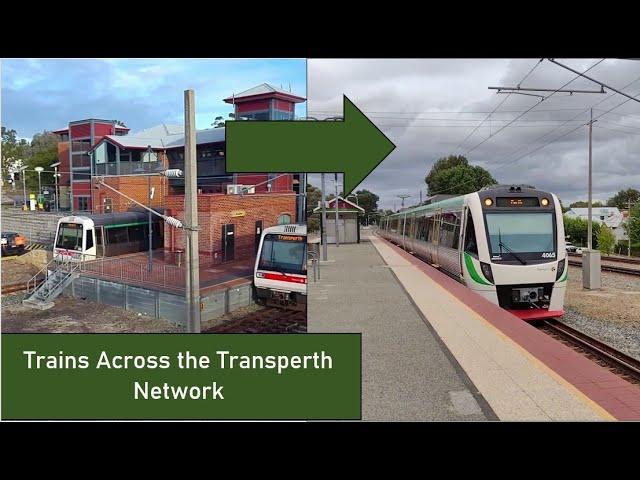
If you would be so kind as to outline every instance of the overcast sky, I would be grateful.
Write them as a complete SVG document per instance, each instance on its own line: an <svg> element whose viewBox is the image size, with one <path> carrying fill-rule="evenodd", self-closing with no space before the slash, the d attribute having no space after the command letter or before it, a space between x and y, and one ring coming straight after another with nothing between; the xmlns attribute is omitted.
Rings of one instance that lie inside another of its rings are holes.
<svg viewBox="0 0 640 480"><path fill-rule="evenodd" d="M233 107L223 102L224 98L263 83L268 83L288 90L290 85L293 92L306 97L306 68L304 59L257 59L249 60L217 59L8 59L1 62L1 107L2 125L16 130L19 137L30 139L36 133L66 127L69 121L88 118L115 119L123 121L133 132L163 123L184 123L183 91L190 88L195 89L196 99L196 125L198 129L210 128L215 117L220 115L227 119ZM296 114L304 117L306 104L296 104Z"/></svg>
<svg viewBox="0 0 640 480"><path fill-rule="evenodd" d="M500 183L526 183L557 193L564 204L587 198L588 127L584 126L554 142L548 143L588 121L588 107L594 106L594 118L628 99L611 91L605 95L556 93L541 102L539 97L497 94L487 86L516 86L538 64L520 86L557 89L577 76L547 60L531 59L341 60L309 59L308 64L308 114L319 118L342 114L342 94L346 94L398 147L358 188L366 188L381 196L380 206L386 208L400 207L399 194L411 194L406 206L418 202L420 188L426 197L425 175L438 157L454 153L465 154L471 163L487 168ZM632 187L640 189L640 103L631 100L595 122L593 136L594 200L606 200L620 189ZM606 59L586 74L634 96L640 93L640 61ZM581 73L601 59L556 59ZM597 85L580 77L564 89L599 90ZM488 114L503 101L495 113L470 137L463 141ZM497 131L520 114L536 104L533 109L503 131ZM545 144L550 144L529 155L518 158ZM310 182L319 184L318 176L312 176ZM333 192L333 180L327 186Z"/></svg>

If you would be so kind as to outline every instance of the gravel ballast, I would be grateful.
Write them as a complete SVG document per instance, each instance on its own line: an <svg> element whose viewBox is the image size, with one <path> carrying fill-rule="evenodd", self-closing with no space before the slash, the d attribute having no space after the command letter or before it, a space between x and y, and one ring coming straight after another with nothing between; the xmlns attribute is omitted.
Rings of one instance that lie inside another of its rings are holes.
<svg viewBox="0 0 640 480"><path fill-rule="evenodd" d="M565 301L565 316L561 319L565 323L634 357L640 359L640 277L610 272L602 272L602 290L587 290L582 287L582 272L580 267L569 267L569 277L567 293Z"/></svg>

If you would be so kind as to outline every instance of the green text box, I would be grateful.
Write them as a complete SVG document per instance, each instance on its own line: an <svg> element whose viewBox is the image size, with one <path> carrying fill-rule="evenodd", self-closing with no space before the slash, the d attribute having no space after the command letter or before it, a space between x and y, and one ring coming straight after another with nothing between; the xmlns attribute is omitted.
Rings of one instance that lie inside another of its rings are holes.
<svg viewBox="0 0 640 480"><path fill-rule="evenodd" d="M2 334L2 419L359 419L361 414L361 334L239 334L217 335L159 334ZM206 356L211 360L208 368L178 369L177 354L188 351L193 357ZM135 359L129 360L129 369L95 368L104 350L110 365L124 363L123 356L143 356L145 367L135 368ZM174 393L180 396L185 387L196 387L193 393L205 395L204 399L173 399ZM247 363L244 356L262 358L264 369L241 369ZM162 364L161 357L167 356L170 368L148 368L149 356L156 356L156 364ZM77 367L83 364L89 367L71 369L65 356L73 356ZM231 355L238 356L233 368L229 368ZM276 368L267 369L271 355ZM36 368L37 356L46 356L40 361L41 368ZM289 363L278 375L277 366L284 367L284 362ZM307 359L307 369L302 368L305 355ZM32 360L32 368L28 368L28 357Z"/></svg>

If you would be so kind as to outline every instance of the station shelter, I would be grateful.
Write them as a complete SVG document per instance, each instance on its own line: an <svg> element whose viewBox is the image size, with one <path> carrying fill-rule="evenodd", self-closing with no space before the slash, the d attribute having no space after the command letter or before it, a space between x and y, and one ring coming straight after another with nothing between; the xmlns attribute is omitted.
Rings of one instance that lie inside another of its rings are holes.
<svg viewBox="0 0 640 480"><path fill-rule="evenodd" d="M326 203L326 228L327 244L336 244L336 199L338 202L338 242L341 244L360 243L360 227L359 216L363 215L365 211L363 208L341 197L338 197L331 200ZM314 213L321 213L322 208L319 206L314 209ZM321 229L324 228L321 218Z"/></svg>

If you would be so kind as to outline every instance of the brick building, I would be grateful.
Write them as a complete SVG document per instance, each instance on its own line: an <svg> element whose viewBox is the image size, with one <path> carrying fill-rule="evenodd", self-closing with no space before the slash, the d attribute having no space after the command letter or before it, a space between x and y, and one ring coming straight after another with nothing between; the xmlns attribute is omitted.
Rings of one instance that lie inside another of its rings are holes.
<svg viewBox="0 0 640 480"><path fill-rule="evenodd" d="M184 214L184 179L163 177L158 173L168 169L184 169L185 126L165 123L132 134L119 122L94 119L69 122L68 128L55 131L60 137L59 149L60 172L71 172L60 177L61 208L96 213L111 213L124 212L136 207L135 202L99 184L102 180L112 188L142 204L165 210L167 214L182 219ZM196 136L197 179L200 231L199 238L201 255L209 255L214 262L246 259L252 257L257 247L256 236L262 229L276 224L303 221L305 176L298 174L256 173L230 174L226 172L225 155L225 131L224 127L198 130ZM234 105L235 120L293 120L295 116L295 103L305 102L304 98L266 84L262 84L223 100ZM164 248L172 252L184 248L184 232L164 226ZM249 192L239 195L241 187L250 187Z"/></svg>
<svg viewBox="0 0 640 480"><path fill-rule="evenodd" d="M67 127L52 131L59 137L58 150L58 161L62 164L58 167L61 174L59 181L59 196L60 208L78 211L92 211L91 193L90 184L92 172L90 158L88 154L92 147L106 135L127 135L130 129L114 120L91 119L82 120L69 122Z"/></svg>

